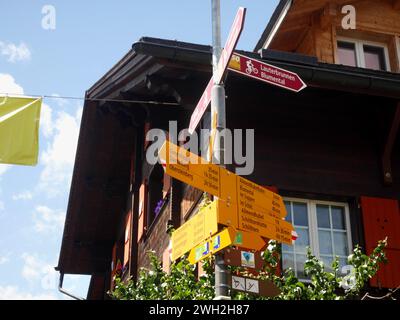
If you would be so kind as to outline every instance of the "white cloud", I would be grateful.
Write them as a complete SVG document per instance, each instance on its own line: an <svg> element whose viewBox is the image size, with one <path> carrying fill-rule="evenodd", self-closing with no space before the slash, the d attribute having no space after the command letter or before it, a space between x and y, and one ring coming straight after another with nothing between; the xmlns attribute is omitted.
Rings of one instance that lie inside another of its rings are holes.
<svg viewBox="0 0 400 320"><path fill-rule="evenodd" d="M24 191L18 194L14 194L12 197L12 198L14 201L23 200L31 200L33 198L33 194L29 191Z"/></svg>
<svg viewBox="0 0 400 320"><path fill-rule="evenodd" d="M18 45L17 45L13 43L7 43L0 41L0 54L7 57L7 61L13 63L20 61L26 61L30 60L31 56L31 53L27 45L23 42L22 42Z"/></svg>
<svg viewBox="0 0 400 320"><path fill-rule="evenodd" d="M64 224L65 216L65 212L52 210L46 206L37 206L34 211L33 216L34 228L36 232L41 233L53 233L61 230Z"/></svg>
<svg viewBox="0 0 400 320"><path fill-rule="evenodd" d="M24 92L23 88L18 84L16 83L14 78L9 74L6 74L0 73L0 95L1 93L18 94L23 94Z"/></svg>
<svg viewBox="0 0 400 320"><path fill-rule="evenodd" d="M37 254L23 253L21 257L24 262L21 272L21 276L31 285L40 285L42 290L50 290L52 291L57 290L57 286L58 274L55 270L53 266L54 264L47 263L47 262L39 258Z"/></svg>
<svg viewBox="0 0 400 320"><path fill-rule="evenodd" d="M4 216L3 215L3 211L5 210L5 204L3 200L1 198L2 194L2 190L0 186L0 217ZM1 180L1 173L0 175L0 182Z"/></svg>
<svg viewBox="0 0 400 320"><path fill-rule="evenodd" d="M53 139L41 156L41 161L44 166L44 168L40 176L39 188L47 193L48 197L54 197L66 191L70 184L72 175L73 166L74 164L80 124L82 108L79 108L74 116L65 112L60 112L52 127Z"/></svg>
<svg viewBox="0 0 400 320"><path fill-rule="evenodd" d="M42 275L44 265L43 262L38 259L37 256L28 254L29 253L23 253L21 257L24 261L24 263L21 274L27 281L32 282L37 280L40 279L41 273Z"/></svg>
<svg viewBox="0 0 400 320"><path fill-rule="evenodd" d="M1 256L0 254L0 265L2 265L8 263L10 260L9 255L7 255Z"/></svg>
<svg viewBox="0 0 400 320"><path fill-rule="evenodd" d="M40 124L40 128L45 137L48 138L52 135L54 130L54 126L52 118L52 108L48 105L46 103L42 103L41 111Z"/></svg>
<svg viewBox="0 0 400 320"><path fill-rule="evenodd" d="M10 165L4 164L0 164L0 176L6 172L10 167Z"/></svg>
<svg viewBox="0 0 400 320"><path fill-rule="evenodd" d="M62 107L67 105L68 104L68 100L64 98L61 98L59 94L54 93L50 96L55 97L55 99L53 99L57 104L58 106Z"/></svg>
<svg viewBox="0 0 400 320"><path fill-rule="evenodd" d="M50 293L42 293L34 294L27 292L22 291L16 286L0 286L0 300L56 300L57 298L54 294Z"/></svg>

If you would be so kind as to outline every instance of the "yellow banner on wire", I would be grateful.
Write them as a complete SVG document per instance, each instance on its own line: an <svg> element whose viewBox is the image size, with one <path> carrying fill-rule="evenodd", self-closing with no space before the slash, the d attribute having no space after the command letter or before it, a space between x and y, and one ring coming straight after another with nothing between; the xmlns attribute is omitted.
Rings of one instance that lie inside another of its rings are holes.
<svg viewBox="0 0 400 320"><path fill-rule="evenodd" d="M0 98L0 163L8 164L27 165L36 165L38 161L39 137L39 126L42 98L4 97Z"/></svg>

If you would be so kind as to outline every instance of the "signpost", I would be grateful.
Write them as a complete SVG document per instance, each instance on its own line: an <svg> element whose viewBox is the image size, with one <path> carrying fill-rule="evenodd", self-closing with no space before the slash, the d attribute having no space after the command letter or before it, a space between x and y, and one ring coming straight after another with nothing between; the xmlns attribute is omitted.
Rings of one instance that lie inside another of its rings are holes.
<svg viewBox="0 0 400 320"><path fill-rule="evenodd" d="M292 245L294 230L291 224L283 220L287 213L282 197L246 179L233 174L224 168L224 140L217 139L215 144L211 139L211 162L215 159L222 165L217 166L168 142L165 143L160 151L160 159L168 175L211 194L216 197L215 206L210 224L203 217L191 219L172 234L172 255L173 261L191 249L189 260L194 263L233 244L239 245L239 239L247 246L259 247L265 244L262 236ZM233 54L244 26L246 8L239 8L224 48L221 52L220 0L212 0L213 44L213 75L200 99L190 120L189 133L192 135L211 101L212 117L211 127L214 134L220 134L225 128L225 91L223 80L228 68L234 71L290 90L298 92L306 87L303 81L294 73L237 54ZM269 296L279 294L274 284L247 278L233 278L230 285L233 289L240 290L239 286L243 283L243 291ZM223 257L217 253L215 261L215 277L216 299L228 299L229 288L228 273ZM246 234L251 234L257 244L251 242L245 243ZM215 236L219 223L228 226ZM252 263L252 254L248 252L245 258L249 258L248 264Z"/></svg>
<svg viewBox="0 0 400 320"><path fill-rule="evenodd" d="M230 61L228 69L238 73L279 87L296 92L300 92L302 90L307 87L303 81L297 74L260 61L255 59L250 58L236 53L234 53Z"/></svg>
<svg viewBox="0 0 400 320"><path fill-rule="evenodd" d="M239 8L233 24L229 34L228 39L222 52L218 62L216 74L212 77L208 84L197 105L192 115L190 120L190 124L188 130L190 134L193 134L201 119L203 115L211 101L211 92L214 84L221 84L224 76L227 70L227 68L244 26L246 10L245 8Z"/></svg>

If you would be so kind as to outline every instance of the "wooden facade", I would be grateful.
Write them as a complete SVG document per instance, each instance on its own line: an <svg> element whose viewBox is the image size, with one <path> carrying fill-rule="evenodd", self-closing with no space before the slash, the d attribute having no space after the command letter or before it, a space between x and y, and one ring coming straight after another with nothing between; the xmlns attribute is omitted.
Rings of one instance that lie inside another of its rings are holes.
<svg viewBox="0 0 400 320"><path fill-rule="evenodd" d="M308 55L317 57L319 61L329 63L340 63L337 54L337 39L343 37L369 41L383 43L388 47L391 70L395 72L400 72L399 62L400 52L400 11L398 7L398 1L388 0L353 1L295 0L289 12L269 48L278 50L302 53ZM342 8L346 5L354 5L356 16L356 29L344 30L342 23L348 12L342 13Z"/></svg>
<svg viewBox="0 0 400 320"><path fill-rule="evenodd" d="M399 286L400 242L398 235L400 224L400 141L399 137L400 115L400 10L398 1L350 1L357 8L357 30L341 30L341 7L349 1L294 0L267 49L241 53L298 73L309 87L297 94L231 73L226 78L227 110L227 127L233 129L255 129L255 168L248 178L263 186L275 188L287 201L328 205L342 204L346 211L348 250L359 243L369 254L379 239L389 238L388 254L390 262L369 285L379 289ZM142 102L128 103L87 102L83 117L59 267L61 273L93 274L89 297L98 298L112 286L112 276L119 261L123 264L122 275L135 277L139 268L148 266L147 250L155 250L167 270L169 263L168 226L178 227L196 212L203 192L164 175L159 165L149 166L144 158L148 144L144 137L150 128L168 129L169 120L176 120L180 129L187 128L193 108L211 76L211 49L207 46L157 39L145 38L134 44L129 53L87 92L87 98L133 100ZM337 59L337 41L342 37L383 43L388 52L390 71L344 66ZM313 235L310 220L309 237L316 239L319 235ZM91 227L89 221L96 217L96 228ZM266 41L269 32L265 32L259 44ZM154 211L160 199L160 210ZM118 156L109 155L113 150ZM99 136L106 142L98 141Z"/></svg>

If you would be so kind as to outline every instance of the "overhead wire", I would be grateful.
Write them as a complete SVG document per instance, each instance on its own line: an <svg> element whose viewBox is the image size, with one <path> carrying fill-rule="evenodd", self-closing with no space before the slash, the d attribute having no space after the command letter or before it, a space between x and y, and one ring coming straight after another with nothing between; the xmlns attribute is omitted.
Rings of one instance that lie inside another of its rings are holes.
<svg viewBox="0 0 400 320"><path fill-rule="evenodd" d="M48 95L36 95L20 94L4 93L0 93L0 96L15 97L32 97L53 99L76 100L88 101L107 102L127 103L138 104L144 104L163 105L176 106L180 106L180 103L171 102L167 102L151 100L138 100L120 99L98 98L92 98L76 97L70 96Z"/></svg>

